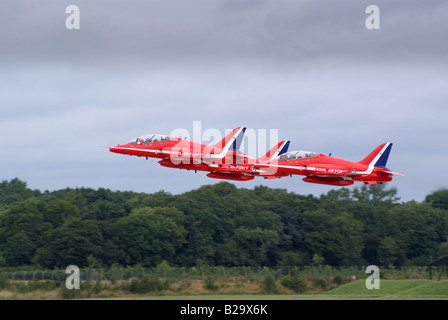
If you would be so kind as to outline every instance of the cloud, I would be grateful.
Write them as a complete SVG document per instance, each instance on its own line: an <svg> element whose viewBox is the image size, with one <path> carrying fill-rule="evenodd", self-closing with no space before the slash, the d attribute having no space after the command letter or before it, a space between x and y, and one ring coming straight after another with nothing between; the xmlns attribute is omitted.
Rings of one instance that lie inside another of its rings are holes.
<svg viewBox="0 0 448 320"><path fill-rule="evenodd" d="M424 56L430 55L446 59L446 42L436 40L448 26L443 14L448 5L442 1L432 1L424 6L400 1L380 1L378 5L381 10L381 30L370 31L365 28L366 4L358 1L340 1L336 4L325 1L194 1L129 1L125 4L119 1L77 1L81 14L81 30L66 30L65 25L67 2L41 1L9 1L2 2L2 30L0 34L6 45L2 54L5 58L23 62L58 63L89 67L102 66L106 68L133 68L140 66L163 67L182 64L187 66L205 64L207 68L216 63L237 63L251 66L289 69L318 61L328 64L341 63L396 63L406 59L419 59Z"/></svg>

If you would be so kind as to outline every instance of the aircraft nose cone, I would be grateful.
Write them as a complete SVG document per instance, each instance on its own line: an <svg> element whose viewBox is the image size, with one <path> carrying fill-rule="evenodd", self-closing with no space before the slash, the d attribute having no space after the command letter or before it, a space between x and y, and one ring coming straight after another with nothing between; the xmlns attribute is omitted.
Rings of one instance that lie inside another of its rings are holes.
<svg viewBox="0 0 448 320"><path fill-rule="evenodd" d="M112 152L118 153L120 149L119 146L112 146L114 147L109 147L109 151Z"/></svg>
<svg viewBox="0 0 448 320"><path fill-rule="evenodd" d="M133 151L131 150L129 150L129 146L126 144L122 145L120 145L109 147L110 152L121 154L124 154L133 155Z"/></svg>

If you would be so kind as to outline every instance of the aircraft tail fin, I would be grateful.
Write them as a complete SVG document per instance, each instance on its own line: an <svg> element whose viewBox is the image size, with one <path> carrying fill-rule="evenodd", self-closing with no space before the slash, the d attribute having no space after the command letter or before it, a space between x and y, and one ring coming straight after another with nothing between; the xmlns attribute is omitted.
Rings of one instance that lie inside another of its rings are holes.
<svg viewBox="0 0 448 320"><path fill-rule="evenodd" d="M246 129L246 127L239 127L234 129L228 134L219 142L213 146L214 148L221 149L221 151L219 154L215 154L214 157L224 157L227 153L229 149L232 150L236 150L240 147L244 133Z"/></svg>
<svg viewBox="0 0 448 320"><path fill-rule="evenodd" d="M237 151L240 150L240 147L242 143L246 129L247 128L243 127L241 132L234 137L236 137L233 143L230 147L229 150Z"/></svg>
<svg viewBox="0 0 448 320"><path fill-rule="evenodd" d="M263 156L259 158L258 159L259 162L268 162L274 159L279 155L283 154L284 153L288 150L290 142L289 140L285 140L280 142L270 150Z"/></svg>
<svg viewBox="0 0 448 320"><path fill-rule="evenodd" d="M391 143L383 143L374 150L367 156L362 160L358 163L365 165L372 165L376 167L383 168L387 169L386 166L391 149L393 144Z"/></svg>

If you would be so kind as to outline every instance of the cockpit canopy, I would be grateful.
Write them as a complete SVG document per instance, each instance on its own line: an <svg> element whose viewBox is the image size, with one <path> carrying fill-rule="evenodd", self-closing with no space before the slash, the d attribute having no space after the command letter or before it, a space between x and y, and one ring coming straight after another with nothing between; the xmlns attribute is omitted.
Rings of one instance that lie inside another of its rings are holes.
<svg viewBox="0 0 448 320"><path fill-rule="evenodd" d="M167 141L171 140L171 136L167 135L155 134L149 134L137 138L131 141L130 143L133 144L143 144L162 141Z"/></svg>
<svg viewBox="0 0 448 320"><path fill-rule="evenodd" d="M316 152L306 151L289 151L278 156L276 160L279 161L292 160L304 158L309 158L314 157L318 154Z"/></svg>

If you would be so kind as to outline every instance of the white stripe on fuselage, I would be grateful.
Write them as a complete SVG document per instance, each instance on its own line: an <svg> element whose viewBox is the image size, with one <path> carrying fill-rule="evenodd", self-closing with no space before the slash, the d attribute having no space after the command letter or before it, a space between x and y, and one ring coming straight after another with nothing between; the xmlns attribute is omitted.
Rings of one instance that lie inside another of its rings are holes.
<svg viewBox="0 0 448 320"><path fill-rule="evenodd" d="M134 148L120 147L116 147L117 149L126 150L135 151L151 153L170 153L170 151L157 149L148 149Z"/></svg>
<svg viewBox="0 0 448 320"><path fill-rule="evenodd" d="M286 169L306 170L315 171L320 169L321 168L312 167L304 166L306 167L300 166L291 166L283 165L269 164L269 166ZM328 170L326 169L322 169L326 171Z"/></svg>

